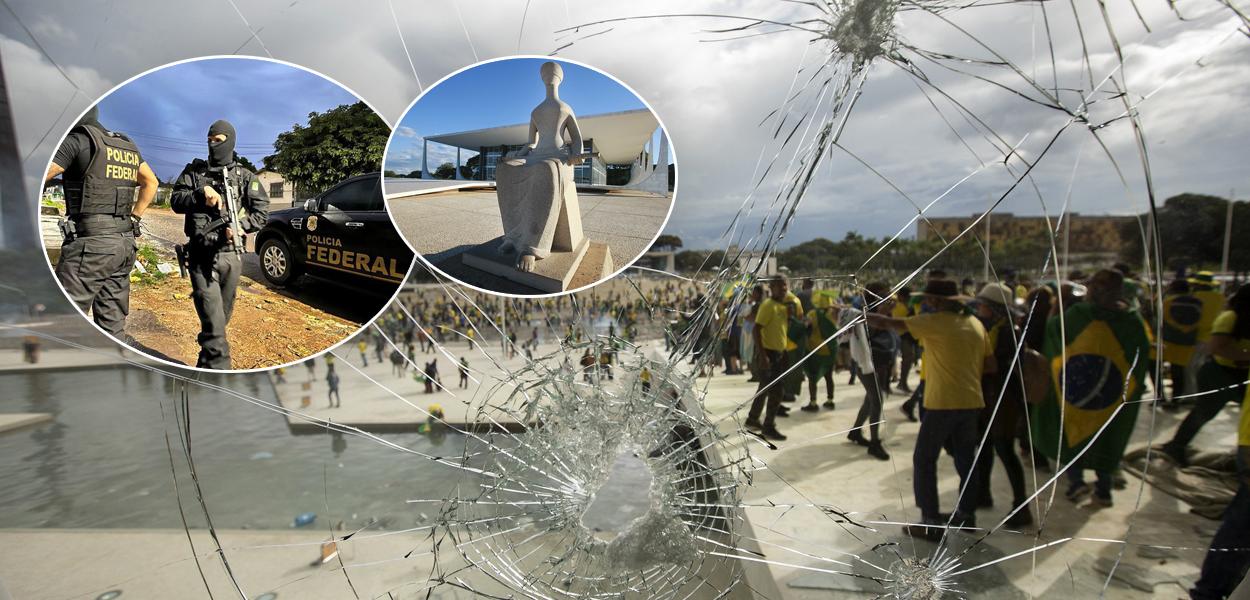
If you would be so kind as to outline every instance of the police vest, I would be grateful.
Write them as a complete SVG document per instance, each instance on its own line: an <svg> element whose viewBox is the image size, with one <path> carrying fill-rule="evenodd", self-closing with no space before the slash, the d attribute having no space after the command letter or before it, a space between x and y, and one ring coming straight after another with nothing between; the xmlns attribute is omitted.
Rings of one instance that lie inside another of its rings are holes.
<svg viewBox="0 0 1250 600"><path fill-rule="evenodd" d="M67 212L69 216L88 215L111 215L121 217L129 216L137 197L139 168L143 161L136 145L125 137L90 124L84 124L75 129L85 132L91 139L93 154L89 165L79 181L67 180L63 182L66 199Z"/></svg>

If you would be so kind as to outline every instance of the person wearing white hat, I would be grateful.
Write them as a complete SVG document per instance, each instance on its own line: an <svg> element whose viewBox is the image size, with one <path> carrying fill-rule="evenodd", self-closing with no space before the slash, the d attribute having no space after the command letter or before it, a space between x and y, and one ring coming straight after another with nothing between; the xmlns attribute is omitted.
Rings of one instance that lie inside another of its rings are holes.
<svg viewBox="0 0 1250 600"><path fill-rule="evenodd" d="M1002 283L987 283L978 292L972 302L976 315L986 329L998 371L984 373L981 382L985 405L978 421L978 433L981 438L989 430L989 437L976 459L978 508L989 508L993 506L990 476L993 470L993 455L997 454L1008 476L1013 495L1012 508L1020 507L1005 523L1011 528L1031 524L1033 519L1026 502L1027 498L1023 467L1014 445L1017 432L1026 409L1020 370L1016 356L1023 335L1013 318L1017 308L1017 296L1010 287Z"/></svg>

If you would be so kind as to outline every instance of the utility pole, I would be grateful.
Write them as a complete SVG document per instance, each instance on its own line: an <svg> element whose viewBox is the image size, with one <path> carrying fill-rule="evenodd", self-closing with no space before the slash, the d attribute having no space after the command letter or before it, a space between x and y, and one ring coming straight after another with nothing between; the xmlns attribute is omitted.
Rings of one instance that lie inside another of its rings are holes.
<svg viewBox="0 0 1250 600"><path fill-rule="evenodd" d="M1061 213L1061 226L1063 238L1062 245L1062 265L1061 272L1055 275L1059 281L1066 279L1070 270L1069 258L1070 254L1070 237L1072 213Z"/></svg>
<svg viewBox="0 0 1250 600"><path fill-rule="evenodd" d="M1227 273L1229 268L1234 204L1235 193L1235 189L1230 191L1227 209L1223 244L1223 248L1221 268L1221 273Z"/></svg>
<svg viewBox="0 0 1250 600"><path fill-rule="evenodd" d="M991 268L992 227L991 225L992 219L992 210L986 213L985 224L985 255L983 281L990 282Z"/></svg>

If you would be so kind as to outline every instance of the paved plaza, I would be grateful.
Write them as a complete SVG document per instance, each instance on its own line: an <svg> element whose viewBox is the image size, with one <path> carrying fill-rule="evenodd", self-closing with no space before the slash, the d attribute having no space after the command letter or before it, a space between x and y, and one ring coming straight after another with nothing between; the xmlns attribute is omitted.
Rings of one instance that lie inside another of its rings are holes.
<svg viewBox="0 0 1250 600"><path fill-rule="evenodd" d="M491 241L504 233L495 191L461 190L390 199L387 207L400 233L424 259L457 278L483 288L513 293L534 293L500 278L476 272L455 260L459 255L480 244ZM614 190L604 193L578 193L584 233L593 242L607 243L615 269L622 269L647 250L664 223L672 203L672 196L661 196L633 190Z"/></svg>
<svg viewBox="0 0 1250 600"><path fill-rule="evenodd" d="M778 426L790 438L773 451L754 438L738 436L733 411L751 396L756 386L744 376L717 375L695 380L706 393L706 410L733 444L747 444L768 469L758 469L741 502L782 599L808 600L869 597L876 584L861 578L819 572L830 566L822 556L846 561L851 571L873 577L874 565L889 565L891 552L903 556L931 554L934 545L902 536L898 523L917 520L911 492L911 447L919 426L901 417L898 394L887 400L882 435L892 460L874 461L844 438L863 396L862 387L846 385L846 372L836 374L838 409L811 414L796 410ZM1205 543L1177 543L1209 539L1218 523L1190 513L1186 504L1127 476L1127 487L1115 494L1115 506L1099 510L1077 508L1047 488L1033 506L1037 515L1046 515L1042 537L1033 526L1020 531L1000 530L977 544L980 531L954 534L950 545L970 572L959 578L973 597L1016 598L1073 598L1099 594L1115 561L1120 563L1107 587L1106 598L1177 598L1194 578L1206 550ZM0 530L0 577L15 598L91 597L108 589L123 589L131 597L161 597L202 585L188 546L186 533L179 530ZM324 361L319 361L316 380L304 391L302 366L292 367L276 390L286 405L292 396L307 392L311 400L306 415L343 422L354 420L424 422L423 408L434 402L444 406L450 420L471 418L467 411L492 378L486 359L463 343L452 343L448 351L469 356L476 382L469 391L455 388L457 376L449 357L440 358L440 373L448 390L426 395L412 378L393 375L389 361L379 366L370 345L369 366L364 367L354 344L337 349L336 368L343 376L341 409L325 409ZM329 531L222 531L222 545L251 597L273 589L282 597L341 598L347 582L335 564L310 567ZM419 532L382 535L377 532L340 544L357 591L379 593L407 581L423 580L430 567L429 556L405 554L429 543ZM230 590L204 530L191 532L213 590L225 594ZM1197 447L1228 447L1233 443L1235 414L1226 410L1201 433ZM996 464L994 493L1000 504L977 514L982 527L992 526L1006 514L1010 491ZM953 505L958 481L948 458L939 467L943 507ZM1156 438L1168 436L1183 413L1154 412ZM1131 448L1145 442L1152 414L1143 410ZM1029 490L1053 477L1052 472L1029 473ZM510 370L520 366L520 357L501 361ZM486 341L492 355L499 352L498 341ZM449 589L434 597L457 598ZM47 572L63 574L48 582ZM418 351L418 364L429 359Z"/></svg>

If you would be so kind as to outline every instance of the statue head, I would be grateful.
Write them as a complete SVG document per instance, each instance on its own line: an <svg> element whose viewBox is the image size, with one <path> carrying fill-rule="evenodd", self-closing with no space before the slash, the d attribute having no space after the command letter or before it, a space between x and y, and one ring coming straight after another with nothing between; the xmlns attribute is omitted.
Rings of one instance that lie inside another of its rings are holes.
<svg viewBox="0 0 1250 600"><path fill-rule="evenodd" d="M563 79L563 71L561 66L557 62L549 61L542 64L540 68L540 75L543 82L548 85L554 86L558 86Z"/></svg>

